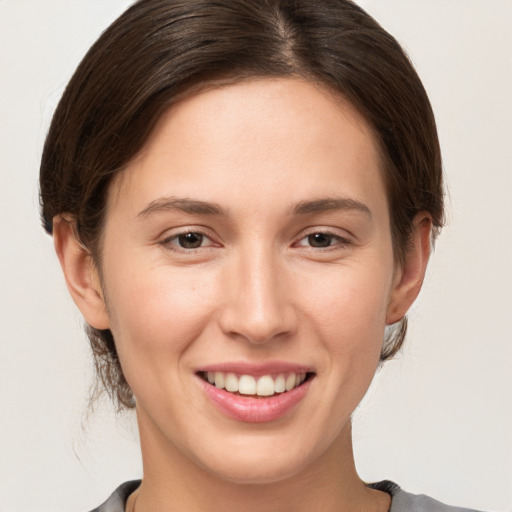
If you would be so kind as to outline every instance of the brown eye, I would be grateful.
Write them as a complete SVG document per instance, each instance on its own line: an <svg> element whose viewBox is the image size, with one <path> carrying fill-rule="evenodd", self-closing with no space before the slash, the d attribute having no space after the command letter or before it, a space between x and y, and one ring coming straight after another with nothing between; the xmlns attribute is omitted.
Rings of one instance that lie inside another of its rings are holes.
<svg viewBox="0 0 512 512"><path fill-rule="evenodd" d="M328 247L332 245L333 241L336 237L333 235L325 233L319 233L315 233L308 235L307 239L310 246L317 248L323 248Z"/></svg>
<svg viewBox="0 0 512 512"><path fill-rule="evenodd" d="M170 250L183 255L189 254L193 254L195 250L213 248L218 248L221 246L213 240L209 235L199 231L188 231L184 230L180 233L172 234L158 243L162 247L168 250Z"/></svg>
<svg viewBox="0 0 512 512"><path fill-rule="evenodd" d="M180 247L187 249L193 249L198 248L202 246L204 241L204 235L200 233L192 232L182 234L177 237L177 242Z"/></svg>

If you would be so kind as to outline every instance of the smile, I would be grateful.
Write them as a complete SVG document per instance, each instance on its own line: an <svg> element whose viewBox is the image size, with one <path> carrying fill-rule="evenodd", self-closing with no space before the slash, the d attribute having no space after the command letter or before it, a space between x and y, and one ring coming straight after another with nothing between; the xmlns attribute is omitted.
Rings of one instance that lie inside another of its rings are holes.
<svg viewBox="0 0 512 512"><path fill-rule="evenodd" d="M195 373L206 397L219 412L232 419L248 423L263 423L276 421L289 415L295 410L307 395L316 376L316 372L311 368L283 362L268 362L263 365L231 362L203 368Z"/></svg>
<svg viewBox="0 0 512 512"><path fill-rule="evenodd" d="M213 385L217 388L236 394L250 396L269 397L275 394L286 393L298 387L306 381L311 375L309 372L295 372L281 373L273 376L269 374L260 376L255 376L247 374L239 374L217 371L219 372L201 372L200 375L202 379Z"/></svg>

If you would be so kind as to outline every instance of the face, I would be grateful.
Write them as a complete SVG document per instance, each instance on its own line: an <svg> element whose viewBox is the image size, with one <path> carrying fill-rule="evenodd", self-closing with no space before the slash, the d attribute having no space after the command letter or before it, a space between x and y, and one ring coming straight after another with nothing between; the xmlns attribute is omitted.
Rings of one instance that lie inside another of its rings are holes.
<svg viewBox="0 0 512 512"><path fill-rule="evenodd" d="M115 180L110 188L103 240L102 289L106 303L106 324L113 332L126 379L134 391L144 453L168 454L229 481L246 482L276 481L321 463L333 449L345 447L350 416L369 386L376 369L398 279L393 257L387 202L376 144L366 123L349 104L314 85L298 79L264 79L206 90L176 104L163 116L143 151Z"/></svg>

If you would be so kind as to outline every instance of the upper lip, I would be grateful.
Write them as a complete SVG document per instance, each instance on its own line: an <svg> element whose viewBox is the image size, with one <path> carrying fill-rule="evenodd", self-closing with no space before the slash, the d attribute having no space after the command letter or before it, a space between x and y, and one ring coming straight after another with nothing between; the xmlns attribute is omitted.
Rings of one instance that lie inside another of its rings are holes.
<svg viewBox="0 0 512 512"><path fill-rule="evenodd" d="M214 372L233 373L243 375L251 375L255 377L272 374L295 373L310 373L315 371L311 366L296 363L281 361L270 361L258 363L238 361L215 363L202 366L197 369L197 373L204 372Z"/></svg>

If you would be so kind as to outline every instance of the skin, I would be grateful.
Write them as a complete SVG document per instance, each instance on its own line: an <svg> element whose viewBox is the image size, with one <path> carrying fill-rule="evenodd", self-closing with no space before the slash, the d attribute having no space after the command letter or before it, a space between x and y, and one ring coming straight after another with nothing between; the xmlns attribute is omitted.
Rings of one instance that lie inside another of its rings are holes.
<svg viewBox="0 0 512 512"><path fill-rule="evenodd" d="M364 119L345 101L317 85L298 79L250 80L201 91L173 106L161 119L142 152L112 181L103 236L101 279L89 253L75 239L71 222L63 216L55 220L55 243L72 296L90 325L113 330L123 370L136 398L145 477L137 499L137 510L290 511L389 510L390 496L367 488L357 475L352 452L350 416L366 392L376 370L386 325L400 320L420 291L429 254L431 221L427 213L416 216L413 240L402 268L395 264L389 222L389 212L376 141ZM272 359L310 366L315 372L305 397L294 409L276 421L252 424L225 417L205 395L195 371L202 366L230 361L264 362ZM201 246L194 249L180 247L183 233L200 233ZM223 213L203 211L187 203L183 212L183 199L217 204ZM321 247L312 246L313 233L323 233Z"/></svg>

